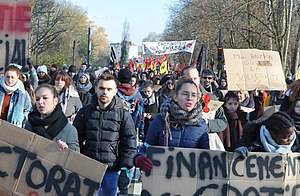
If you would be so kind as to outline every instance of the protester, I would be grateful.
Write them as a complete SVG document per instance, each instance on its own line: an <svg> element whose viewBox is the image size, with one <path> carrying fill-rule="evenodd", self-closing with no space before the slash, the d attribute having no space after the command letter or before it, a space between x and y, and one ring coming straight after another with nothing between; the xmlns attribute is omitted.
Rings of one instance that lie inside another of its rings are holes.
<svg viewBox="0 0 300 196"><path fill-rule="evenodd" d="M54 84L55 79L57 74L59 70L59 66L56 64L52 64L50 68L50 73L49 74L51 78L51 84Z"/></svg>
<svg viewBox="0 0 300 196"><path fill-rule="evenodd" d="M224 131L228 124L224 111L222 107L221 107L216 111L215 118L213 119L208 119L208 127L209 133L218 133ZM200 91L201 95L200 96L208 94L211 98L213 100L217 100L217 97L210 93L209 93L201 86L200 81L199 73L196 67L191 66L187 66L182 72L182 75L194 81Z"/></svg>
<svg viewBox="0 0 300 196"><path fill-rule="evenodd" d="M240 147L235 150L240 153L243 157L247 156L248 152L262 152L283 153L300 152L299 137L296 133L296 129L293 120L289 115L284 112L277 112L272 115L265 121L261 123L255 124L251 126L245 135L245 143Z"/></svg>
<svg viewBox="0 0 300 196"><path fill-rule="evenodd" d="M203 69L201 73L201 84L207 92L211 93L216 96L219 100L222 100L223 96L222 92L218 89L218 86L216 81L215 80L213 71L212 71L208 69Z"/></svg>
<svg viewBox="0 0 300 196"><path fill-rule="evenodd" d="M78 78L77 69L75 65L70 65L70 67L68 69L68 73L70 77L71 77L75 85L76 83L77 85Z"/></svg>
<svg viewBox="0 0 300 196"><path fill-rule="evenodd" d="M116 96L117 90L117 82L114 76L107 74L102 74L98 79L95 85L96 98L94 97L91 104L81 109L75 118L74 125L78 131L81 153L103 163L109 165L101 184L98 195L107 195L112 196L116 195L117 187L119 187L121 193L127 195L127 190L129 182L129 171L133 166L133 159L136 152L136 133L134 123L128 111L123 108L122 100Z"/></svg>
<svg viewBox="0 0 300 196"><path fill-rule="evenodd" d="M227 90L228 88L228 86L226 78L220 78L219 85L219 90Z"/></svg>
<svg viewBox="0 0 300 196"><path fill-rule="evenodd" d="M228 151L232 151L237 148L241 141L243 134L244 129L246 122L245 116L243 115L243 111L241 110L240 106L239 98L237 94L231 91L229 91L226 95L224 99L224 104L223 106L228 123L229 126L223 131L219 133L218 134L227 152Z"/></svg>
<svg viewBox="0 0 300 196"><path fill-rule="evenodd" d="M177 83L174 97L169 101L165 102L162 106L160 114L157 115L151 123L148 131L144 147L145 151L148 145L158 146L181 147L190 148L209 149L208 128L201 114L202 112L202 107L199 102L200 98L199 90L196 84L191 79L182 78ZM135 165L148 173L152 170L152 162L142 154L138 154L135 159Z"/></svg>
<svg viewBox="0 0 300 196"><path fill-rule="evenodd" d="M135 124L135 127L138 132L139 135L143 135L144 131L144 127L143 118L144 114L143 113L143 100L142 96L137 88L133 87L130 83L132 74L130 70L126 68L125 69L121 69L118 75L118 80L120 83L118 87L118 90L117 95L123 102L124 108L128 110L131 115L133 120Z"/></svg>
<svg viewBox="0 0 300 196"><path fill-rule="evenodd" d="M144 143L145 138L143 138L147 135L147 131L149 126L153 119L155 114L158 113L158 103L157 98L154 91L154 87L152 81L149 80L145 82L142 91L144 93L142 93L144 104L144 135L140 135L141 138Z"/></svg>
<svg viewBox="0 0 300 196"><path fill-rule="evenodd" d="M239 103L240 101L241 106L250 108L254 108L255 106L255 104L254 99L252 94L248 94L250 93L247 91L243 91L241 90L237 92L238 97L239 99Z"/></svg>
<svg viewBox="0 0 300 196"><path fill-rule="evenodd" d="M138 79L137 74L132 74L130 83L133 87L138 88Z"/></svg>
<svg viewBox="0 0 300 196"><path fill-rule="evenodd" d="M300 98L300 80L298 79L291 84L289 88L285 93L285 95L280 108L280 111L284 111L286 112L289 108L292 103L299 98Z"/></svg>
<svg viewBox="0 0 300 196"><path fill-rule="evenodd" d="M172 98L175 94L175 81L174 77L170 74L168 74L162 77L161 83L162 87L161 88L158 92L159 108L160 110L161 105L166 101L172 99Z"/></svg>
<svg viewBox="0 0 300 196"><path fill-rule="evenodd" d="M298 133L299 135L300 133L300 99L298 98L297 100L293 102L293 103L288 111L288 113L292 119L293 119L295 124L296 130Z"/></svg>
<svg viewBox="0 0 300 196"><path fill-rule="evenodd" d="M78 93L72 83L72 80L68 74L62 71L60 71L57 75L55 81L55 87L58 92L60 100L60 104L63 112L71 123L72 123L78 111L82 108L82 104Z"/></svg>
<svg viewBox="0 0 300 196"><path fill-rule="evenodd" d="M79 151L79 147L78 136L76 128L70 124L65 116L59 103L59 99L58 94L56 90L52 85L46 84L41 84L36 90L36 103L33 111L29 113L27 122L25 128L26 129L46 138L52 140L57 141L60 147L67 148L75 151Z"/></svg>
<svg viewBox="0 0 300 196"><path fill-rule="evenodd" d="M94 93L94 91L92 83L90 81L90 77L88 73L84 73L79 76L79 79L76 86L79 94L80 99L83 105L84 106L88 105L91 101L92 97Z"/></svg>
<svg viewBox="0 0 300 196"><path fill-rule="evenodd" d="M42 66L38 66L37 70L38 80L38 85L40 85L46 83L50 84L51 80L51 78L48 74L47 67L46 65L40 65Z"/></svg>
<svg viewBox="0 0 300 196"><path fill-rule="evenodd" d="M21 75L20 69L14 66L8 66L5 71L4 76L0 78L0 92L1 114L1 119L9 122L19 127L23 127L27 118L28 113L31 111L32 107L30 97L24 87L23 82L19 79Z"/></svg>

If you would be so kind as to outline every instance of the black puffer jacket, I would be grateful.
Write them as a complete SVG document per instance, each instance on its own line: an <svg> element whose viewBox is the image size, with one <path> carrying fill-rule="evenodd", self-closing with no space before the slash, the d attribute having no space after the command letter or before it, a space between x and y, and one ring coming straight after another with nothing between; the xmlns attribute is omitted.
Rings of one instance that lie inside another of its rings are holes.
<svg viewBox="0 0 300 196"><path fill-rule="evenodd" d="M101 110L97 102L97 98L93 97L92 103L79 111L73 123L73 125L77 128L81 153L89 157L106 164L109 166L108 170L116 171L123 167L131 168L133 165L133 159L136 152L136 133L134 123L129 113L122 108L122 103L119 98L115 97L112 102L107 108L106 110Z"/></svg>

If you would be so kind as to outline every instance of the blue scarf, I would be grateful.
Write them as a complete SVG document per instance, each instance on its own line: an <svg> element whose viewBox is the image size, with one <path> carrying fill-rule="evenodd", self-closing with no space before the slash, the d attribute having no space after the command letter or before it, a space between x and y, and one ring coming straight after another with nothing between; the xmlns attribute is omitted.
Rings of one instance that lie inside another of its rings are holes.
<svg viewBox="0 0 300 196"><path fill-rule="evenodd" d="M294 132L292 136L293 138L290 144L288 145L281 145L277 144L275 140L272 137L269 131L265 126L266 125L262 125L260 129L260 139L266 152L283 153L290 153L292 152L291 149L295 141L296 137L296 133Z"/></svg>

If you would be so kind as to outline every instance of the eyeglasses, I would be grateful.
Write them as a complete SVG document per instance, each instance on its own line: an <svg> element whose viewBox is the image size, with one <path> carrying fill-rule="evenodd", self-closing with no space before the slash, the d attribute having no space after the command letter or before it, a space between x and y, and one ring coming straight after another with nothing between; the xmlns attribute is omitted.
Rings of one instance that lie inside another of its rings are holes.
<svg viewBox="0 0 300 196"><path fill-rule="evenodd" d="M174 83L172 82L168 82L165 84L170 85L174 85Z"/></svg>
<svg viewBox="0 0 300 196"><path fill-rule="evenodd" d="M212 77L201 77L204 79L209 79L210 80L214 78Z"/></svg>

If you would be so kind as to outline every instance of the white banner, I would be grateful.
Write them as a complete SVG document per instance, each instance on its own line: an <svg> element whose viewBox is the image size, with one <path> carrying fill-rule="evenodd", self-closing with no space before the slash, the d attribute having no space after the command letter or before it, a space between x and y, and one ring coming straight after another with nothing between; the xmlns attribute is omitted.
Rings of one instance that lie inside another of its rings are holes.
<svg viewBox="0 0 300 196"><path fill-rule="evenodd" d="M194 48L196 43L196 40L187 40L185 41L173 41L155 42L143 42L143 46L144 54L147 50L149 51L153 54L155 55L174 54L172 53L184 52L193 53Z"/></svg>

